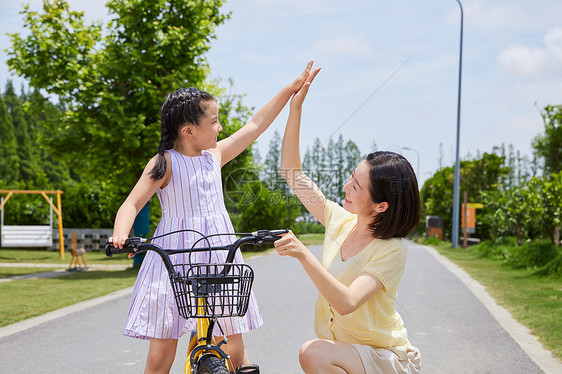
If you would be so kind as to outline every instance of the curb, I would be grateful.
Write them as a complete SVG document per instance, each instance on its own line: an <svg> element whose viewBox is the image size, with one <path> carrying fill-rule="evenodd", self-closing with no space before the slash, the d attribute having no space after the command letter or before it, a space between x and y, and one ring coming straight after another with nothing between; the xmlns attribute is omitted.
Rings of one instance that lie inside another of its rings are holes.
<svg viewBox="0 0 562 374"><path fill-rule="evenodd" d="M531 334L528 328L513 318L509 311L497 304L495 300L489 295L484 286L475 280L457 265L438 253L438 251L431 247L417 244L427 251L450 271L459 278L482 304L502 327L540 368L546 374L558 374L562 373L562 364L554 357L550 351L546 350L536 337Z"/></svg>
<svg viewBox="0 0 562 374"><path fill-rule="evenodd" d="M133 287L129 287L127 288L113 292L104 296L88 300L53 311L40 316L34 317L0 328L0 339L2 339L9 336L32 328L42 324L83 310L118 298L132 294Z"/></svg>

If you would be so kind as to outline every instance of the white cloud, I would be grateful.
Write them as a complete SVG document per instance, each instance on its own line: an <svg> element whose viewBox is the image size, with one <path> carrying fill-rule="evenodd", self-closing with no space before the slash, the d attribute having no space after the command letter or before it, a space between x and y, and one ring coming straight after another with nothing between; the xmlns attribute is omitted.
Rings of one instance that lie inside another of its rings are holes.
<svg viewBox="0 0 562 374"><path fill-rule="evenodd" d="M333 55L349 55L347 54L361 55L368 54L372 49L370 44L367 40L357 37L340 36L330 39L322 39L318 40L312 45L312 52Z"/></svg>
<svg viewBox="0 0 562 374"><path fill-rule="evenodd" d="M522 77L548 77L552 79L558 80L562 79L562 28L555 28L547 33L544 39L544 47L532 46L530 47L518 44L510 47L504 50L498 55L497 60L500 67L510 73Z"/></svg>

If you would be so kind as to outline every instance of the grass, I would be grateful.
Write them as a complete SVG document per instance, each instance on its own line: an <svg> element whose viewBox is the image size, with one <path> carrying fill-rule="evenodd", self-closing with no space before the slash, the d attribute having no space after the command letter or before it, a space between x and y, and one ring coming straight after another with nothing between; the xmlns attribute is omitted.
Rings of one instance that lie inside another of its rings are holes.
<svg viewBox="0 0 562 374"><path fill-rule="evenodd" d="M31 268L27 267L0 267L0 279L10 277L22 275L32 274L41 272L45 272L57 270L57 268L42 267L34 268L36 267Z"/></svg>
<svg viewBox="0 0 562 374"><path fill-rule="evenodd" d="M33 263L56 264L63 264L68 265L72 257L71 252L65 252L65 260L61 259L58 251L37 250L17 249L0 249L0 262L17 263ZM104 252L86 252L85 259L87 264L117 264L132 263L132 259L128 259L126 255L119 256L115 256L111 258L107 257Z"/></svg>
<svg viewBox="0 0 562 374"><path fill-rule="evenodd" d="M4 283L0 283L0 327L4 326L86 300L104 295L133 285L137 274L137 270L130 269L123 271L96 271L76 272L56 278L33 280L18 280Z"/></svg>
<svg viewBox="0 0 562 374"><path fill-rule="evenodd" d="M440 243L432 246L449 259L464 269L472 277L485 286L490 295L501 305L509 311L515 319L528 327L533 335L537 336L546 349L550 350L558 359L562 361L562 277L546 277L534 275L536 269L512 269L502 264L499 260L481 257L476 250L470 248L466 250L452 248L449 243Z"/></svg>
<svg viewBox="0 0 562 374"><path fill-rule="evenodd" d="M321 234L303 234L298 236L302 243L306 245L319 245L323 244L324 237L324 233L319 233Z"/></svg>

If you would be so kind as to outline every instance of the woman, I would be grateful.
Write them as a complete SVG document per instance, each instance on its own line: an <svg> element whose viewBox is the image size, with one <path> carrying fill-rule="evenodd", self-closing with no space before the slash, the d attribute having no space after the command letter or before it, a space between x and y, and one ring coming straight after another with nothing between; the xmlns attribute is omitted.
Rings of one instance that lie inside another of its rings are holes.
<svg viewBox="0 0 562 374"><path fill-rule="evenodd" d="M300 348L299 359L304 373L418 373L420 368L420 352L410 344L401 318L395 309L397 289L405 267L407 250L402 238L415 228L420 218L420 200L416 178L410 163L400 155L390 152L377 152L369 154L356 168L343 188L346 196L342 207L326 199L322 192L302 170L299 148L299 135L302 106L310 85L319 69L312 72L303 86L291 99L289 116L282 145L281 164L282 174L291 188L310 213L326 228L322 258L320 263L291 231L274 244L279 255L295 257L299 261L319 291L316 304L315 329L318 339L306 343Z"/></svg>

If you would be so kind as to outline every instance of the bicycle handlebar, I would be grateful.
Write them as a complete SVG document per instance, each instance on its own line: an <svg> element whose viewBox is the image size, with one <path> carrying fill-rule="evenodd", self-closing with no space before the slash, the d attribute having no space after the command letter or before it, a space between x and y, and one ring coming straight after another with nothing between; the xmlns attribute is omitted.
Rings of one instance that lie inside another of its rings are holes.
<svg viewBox="0 0 562 374"><path fill-rule="evenodd" d="M112 243L106 242L105 249L106 256L111 257L116 254L137 253L148 250L152 250L156 252L160 255L169 271L173 266L167 255L172 254L191 252L198 252L218 250L229 250L225 263L232 263L237 249L246 244L258 246L265 244L273 244L276 240L280 239L280 235L289 232L288 228L282 230L259 230L254 232L249 235L241 237L233 243L229 245L217 247L203 247L175 250L165 250L154 244L150 243L146 243L147 239L137 237L127 238L122 248L115 248Z"/></svg>

